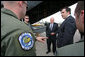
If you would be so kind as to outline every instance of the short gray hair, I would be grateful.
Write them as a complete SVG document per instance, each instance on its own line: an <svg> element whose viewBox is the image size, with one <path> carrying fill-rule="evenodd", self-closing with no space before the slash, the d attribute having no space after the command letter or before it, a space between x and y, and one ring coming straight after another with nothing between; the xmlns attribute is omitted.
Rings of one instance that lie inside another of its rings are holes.
<svg viewBox="0 0 85 57"><path fill-rule="evenodd" d="M10 4L12 4L17 1L1 1L1 2L4 6L5 3Z"/></svg>

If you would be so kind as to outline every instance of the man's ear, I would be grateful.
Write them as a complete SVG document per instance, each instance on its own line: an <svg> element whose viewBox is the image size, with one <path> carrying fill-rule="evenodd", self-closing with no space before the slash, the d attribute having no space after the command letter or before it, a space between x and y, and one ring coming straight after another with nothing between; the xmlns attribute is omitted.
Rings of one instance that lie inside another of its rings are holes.
<svg viewBox="0 0 85 57"><path fill-rule="evenodd" d="M84 10L82 10L81 13L81 18L84 25Z"/></svg>
<svg viewBox="0 0 85 57"><path fill-rule="evenodd" d="M22 7L23 3L23 1L17 1L18 5Z"/></svg>

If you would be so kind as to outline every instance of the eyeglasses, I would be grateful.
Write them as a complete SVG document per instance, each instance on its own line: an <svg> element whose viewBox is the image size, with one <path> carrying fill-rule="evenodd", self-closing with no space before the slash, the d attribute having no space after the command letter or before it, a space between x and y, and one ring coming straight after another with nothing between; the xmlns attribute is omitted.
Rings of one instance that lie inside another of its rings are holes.
<svg viewBox="0 0 85 57"><path fill-rule="evenodd" d="M27 4L24 0L24 2L26 5L26 10L28 10L28 2Z"/></svg>

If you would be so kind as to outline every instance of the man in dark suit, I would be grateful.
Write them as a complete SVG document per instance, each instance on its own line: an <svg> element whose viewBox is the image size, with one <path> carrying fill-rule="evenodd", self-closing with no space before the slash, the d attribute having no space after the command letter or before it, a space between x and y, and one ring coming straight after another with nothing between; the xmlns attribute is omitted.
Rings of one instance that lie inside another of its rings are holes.
<svg viewBox="0 0 85 57"><path fill-rule="evenodd" d="M73 44L68 45L57 49L58 53L57 52L57 56L84 56L84 35L82 35L82 37L80 41ZM75 17L76 21L75 19L76 23L76 26L78 30L84 34L84 1L78 1L78 3L75 9L75 14L74 12Z"/></svg>
<svg viewBox="0 0 85 57"><path fill-rule="evenodd" d="M59 29L58 37L57 42L57 46L58 48L63 47L63 46L68 45L73 43L73 37L75 33L76 29L76 25L75 20L70 14L71 14L71 9L67 7L66 7L62 9L61 12L62 18L66 20L61 24L61 25Z"/></svg>
<svg viewBox="0 0 85 57"><path fill-rule="evenodd" d="M46 36L48 37L47 42L47 47L48 51L46 52L47 54L51 51L50 47L52 42L53 46L53 54L55 54L56 48L56 36L58 28L58 24L56 23L54 23L54 19L53 16L50 20L51 24L50 22L46 27Z"/></svg>

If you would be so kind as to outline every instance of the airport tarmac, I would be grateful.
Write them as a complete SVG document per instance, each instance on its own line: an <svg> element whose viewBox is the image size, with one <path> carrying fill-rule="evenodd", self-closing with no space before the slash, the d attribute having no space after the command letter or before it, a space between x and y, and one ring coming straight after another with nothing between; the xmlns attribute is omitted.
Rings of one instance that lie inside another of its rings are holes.
<svg viewBox="0 0 85 57"><path fill-rule="evenodd" d="M50 53L46 54L47 48L46 40L44 44L40 42L36 41L35 45L36 43L36 52L37 56L54 56L52 52L52 50ZM43 33L41 33L40 36L44 36L45 38L46 34L45 32ZM51 46L52 46L52 45L51 44Z"/></svg>

